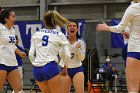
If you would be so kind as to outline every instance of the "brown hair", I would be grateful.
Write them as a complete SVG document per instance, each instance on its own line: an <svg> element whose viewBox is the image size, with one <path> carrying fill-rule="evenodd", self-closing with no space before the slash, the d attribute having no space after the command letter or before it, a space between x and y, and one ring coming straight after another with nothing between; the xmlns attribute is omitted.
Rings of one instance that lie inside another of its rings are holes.
<svg viewBox="0 0 140 93"><path fill-rule="evenodd" d="M1 7L0 8L0 23L5 24L6 22L5 18L9 18L10 14L11 11L12 13L12 10L10 8L4 9Z"/></svg>
<svg viewBox="0 0 140 93"><path fill-rule="evenodd" d="M78 22L74 20L70 20L70 21L67 25L67 29L68 27L71 22L75 23L78 29L79 29L79 27ZM81 37L78 33L78 32L77 30L76 36L77 38L81 38Z"/></svg>
<svg viewBox="0 0 140 93"><path fill-rule="evenodd" d="M46 27L46 28L51 29L55 28L57 25L61 27L65 24L67 24L69 22L66 18L61 15L56 11L54 10L50 10L52 11L49 11L44 14L44 18L42 19L44 19L44 23Z"/></svg>

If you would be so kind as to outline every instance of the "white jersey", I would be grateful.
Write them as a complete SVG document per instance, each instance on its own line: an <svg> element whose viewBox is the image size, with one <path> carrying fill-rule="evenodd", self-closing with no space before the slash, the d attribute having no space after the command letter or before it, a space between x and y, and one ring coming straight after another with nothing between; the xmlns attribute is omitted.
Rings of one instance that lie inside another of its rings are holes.
<svg viewBox="0 0 140 93"><path fill-rule="evenodd" d="M57 57L59 52L60 46L61 48L62 46L65 51L65 55L70 58L71 57L70 52L68 46L68 42L65 36L62 32L58 31L55 29L44 29L46 28L42 29L34 34L31 39L31 44L29 53L29 57L32 63L32 65L37 66L43 66L48 63L52 61L58 62L58 57Z"/></svg>
<svg viewBox="0 0 140 93"><path fill-rule="evenodd" d="M68 65L68 68L73 68L80 67L82 64L81 60L82 62L85 58L86 47L85 43L82 39L78 39L74 44L70 44L69 42L69 47L71 54L71 60L69 60L65 60L64 51L62 48L60 49L59 54L61 59L59 64L61 67L65 67L64 66L65 61L66 61L67 61ZM76 48L77 43L80 43L81 44L81 48Z"/></svg>
<svg viewBox="0 0 140 93"><path fill-rule="evenodd" d="M110 30L113 32L122 32L128 24L130 21L131 26L129 27L130 31L130 36L128 42L128 52L140 52L140 1L139 3L135 3L129 6L125 12L123 17L120 23L116 26L110 26Z"/></svg>
<svg viewBox="0 0 140 93"><path fill-rule="evenodd" d="M15 51L17 47L15 45L15 32L14 28L11 28L10 30L5 27L4 25L0 24L0 64L3 64L7 66L18 66L16 59L15 52Z"/></svg>

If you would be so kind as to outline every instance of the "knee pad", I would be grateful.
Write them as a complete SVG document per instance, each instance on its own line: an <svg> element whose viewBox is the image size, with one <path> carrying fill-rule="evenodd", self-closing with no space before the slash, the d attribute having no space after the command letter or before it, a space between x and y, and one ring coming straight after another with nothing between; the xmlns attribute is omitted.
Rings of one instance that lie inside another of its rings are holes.
<svg viewBox="0 0 140 93"><path fill-rule="evenodd" d="M16 93L25 93L23 92L25 91L21 90Z"/></svg>

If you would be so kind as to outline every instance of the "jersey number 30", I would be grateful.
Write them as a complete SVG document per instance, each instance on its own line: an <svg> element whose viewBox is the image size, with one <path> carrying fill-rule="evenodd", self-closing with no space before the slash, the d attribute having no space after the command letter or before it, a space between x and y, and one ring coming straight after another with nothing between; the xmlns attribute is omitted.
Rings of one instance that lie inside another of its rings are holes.
<svg viewBox="0 0 140 93"><path fill-rule="evenodd" d="M45 34L42 38L43 44L42 42L42 46L47 46L48 44L48 38L50 38L46 35Z"/></svg>

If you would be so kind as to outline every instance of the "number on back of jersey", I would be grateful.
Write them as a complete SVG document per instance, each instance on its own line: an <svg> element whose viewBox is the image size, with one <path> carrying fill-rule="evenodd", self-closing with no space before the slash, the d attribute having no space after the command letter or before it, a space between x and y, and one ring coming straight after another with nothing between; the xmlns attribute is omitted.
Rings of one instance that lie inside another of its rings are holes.
<svg viewBox="0 0 140 93"><path fill-rule="evenodd" d="M42 45L43 46L47 46L48 44L48 38L50 38L46 35L45 34L42 38L42 42L43 40Z"/></svg>

